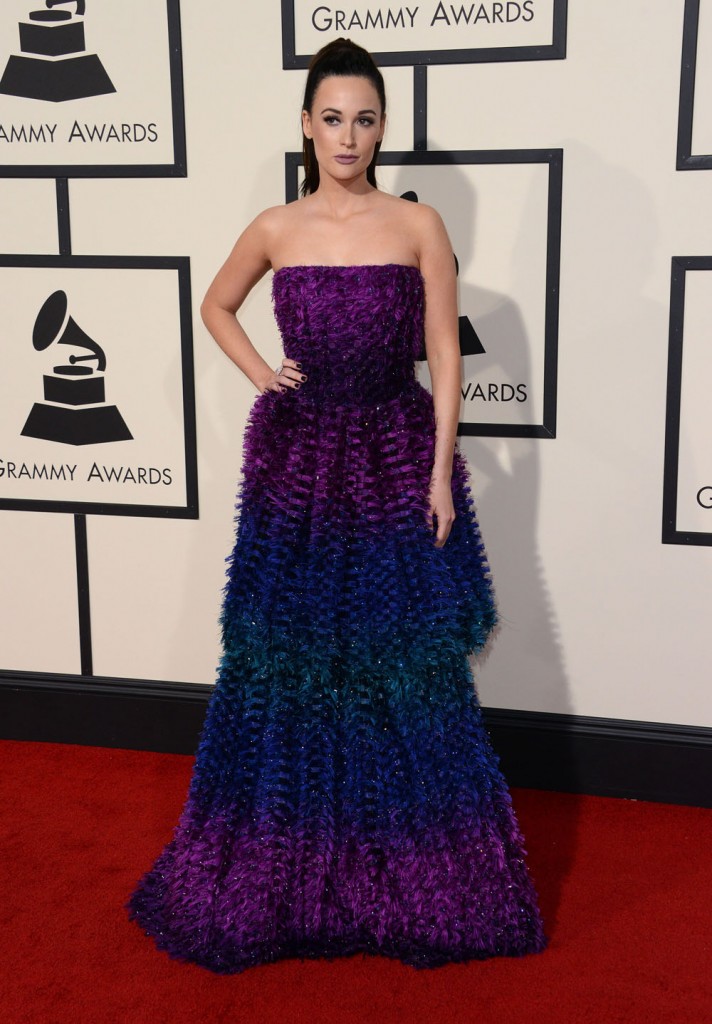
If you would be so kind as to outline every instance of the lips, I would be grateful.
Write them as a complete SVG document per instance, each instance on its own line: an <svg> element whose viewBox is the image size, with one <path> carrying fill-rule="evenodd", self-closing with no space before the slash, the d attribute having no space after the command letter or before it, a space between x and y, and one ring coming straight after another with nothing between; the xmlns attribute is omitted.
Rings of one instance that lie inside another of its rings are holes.
<svg viewBox="0 0 712 1024"><path fill-rule="evenodd" d="M351 164L357 161L359 156L347 155L341 155L335 157L336 161L343 164Z"/></svg>

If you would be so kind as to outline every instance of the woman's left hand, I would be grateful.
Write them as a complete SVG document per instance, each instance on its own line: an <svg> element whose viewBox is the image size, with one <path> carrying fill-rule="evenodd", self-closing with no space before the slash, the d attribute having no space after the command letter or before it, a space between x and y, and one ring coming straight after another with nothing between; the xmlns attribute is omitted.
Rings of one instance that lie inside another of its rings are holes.
<svg viewBox="0 0 712 1024"><path fill-rule="evenodd" d="M434 545L439 548L445 545L456 517L453 501L450 481L438 478L432 478L430 483L428 521L431 531L435 529L434 518L437 522L437 532Z"/></svg>

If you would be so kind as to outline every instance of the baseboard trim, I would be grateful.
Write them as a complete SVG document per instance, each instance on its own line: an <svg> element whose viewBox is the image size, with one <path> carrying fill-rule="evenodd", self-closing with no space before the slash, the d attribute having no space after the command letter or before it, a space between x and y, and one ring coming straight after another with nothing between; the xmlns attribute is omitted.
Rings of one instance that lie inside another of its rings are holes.
<svg viewBox="0 0 712 1024"><path fill-rule="evenodd" d="M484 708L488 730L509 785L707 807L712 806L712 728L494 708ZM73 675L0 672L0 738L191 754L195 751L212 687L197 684Z"/></svg>

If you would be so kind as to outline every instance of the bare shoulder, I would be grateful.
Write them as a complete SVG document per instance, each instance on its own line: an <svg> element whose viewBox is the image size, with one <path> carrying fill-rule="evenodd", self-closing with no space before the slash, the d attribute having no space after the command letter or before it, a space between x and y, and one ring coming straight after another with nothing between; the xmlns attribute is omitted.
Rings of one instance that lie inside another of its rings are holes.
<svg viewBox="0 0 712 1024"><path fill-rule="evenodd" d="M406 201L414 227L424 234L428 234L434 230L439 233L445 231L445 226L442 218L439 212L433 207L424 203Z"/></svg>
<svg viewBox="0 0 712 1024"><path fill-rule="evenodd" d="M292 203L279 205L267 208L260 212L249 225L249 229L260 234L267 240L271 237L277 236L292 225L299 215L293 208L298 205L299 201Z"/></svg>
<svg viewBox="0 0 712 1024"><path fill-rule="evenodd" d="M434 231L438 233L444 232L445 228L442 218L435 208L419 201L414 201L393 195L383 194L384 207L396 218L407 232L416 238L424 238Z"/></svg>
<svg viewBox="0 0 712 1024"><path fill-rule="evenodd" d="M301 205L305 200L298 200L291 203L266 208L255 217L246 228L238 242L242 242L261 252L268 263L273 264L278 258L279 247L284 245L284 239L294 235L303 216Z"/></svg>

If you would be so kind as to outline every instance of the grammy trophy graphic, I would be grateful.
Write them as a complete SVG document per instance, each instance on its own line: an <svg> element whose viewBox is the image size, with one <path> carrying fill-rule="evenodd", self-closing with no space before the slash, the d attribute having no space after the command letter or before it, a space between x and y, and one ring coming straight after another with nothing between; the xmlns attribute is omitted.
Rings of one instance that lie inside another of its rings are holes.
<svg viewBox="0 0 712 1024"><path fill-rule="evenodd" d="M86 52L84 21L87 0L45 0L45 8L29 11L28 20L19 22L20 53L10 56L0 83L0 93L33 99L59 102L112 93L116 90L98 55ZM74 11L63 9L70 4L74 7Z"/></svg>
<svg viewBox="0 0 712 1024"><path fill-rule="evenodd" d="M116 405L105 405L105 383L106 355L101 346L84 332L67 313L68 301L65 291L57 290L50 295L39 310L33 330L32 343L35 350L42 351L54 344L71 346L83 350L85 354L70 354L66 363L54 366L52 374L43 374L44 402L35 402L20 434L25 436L74 445L94 444L134 439Z"/></svg>

